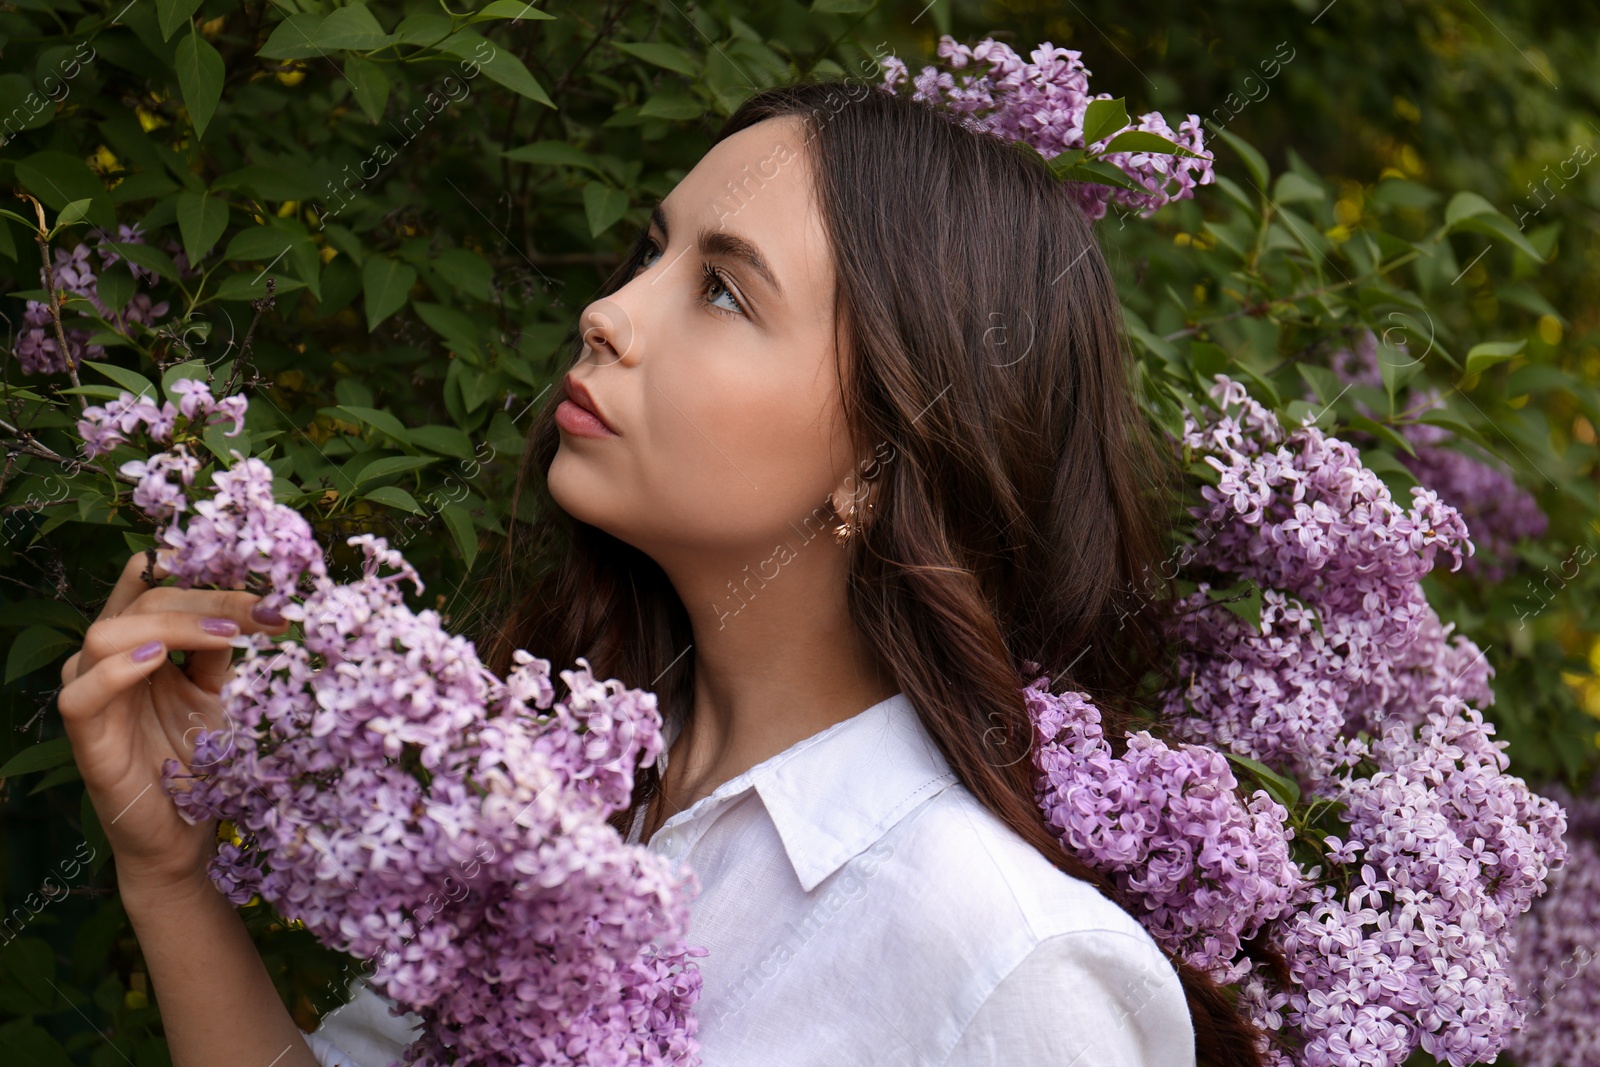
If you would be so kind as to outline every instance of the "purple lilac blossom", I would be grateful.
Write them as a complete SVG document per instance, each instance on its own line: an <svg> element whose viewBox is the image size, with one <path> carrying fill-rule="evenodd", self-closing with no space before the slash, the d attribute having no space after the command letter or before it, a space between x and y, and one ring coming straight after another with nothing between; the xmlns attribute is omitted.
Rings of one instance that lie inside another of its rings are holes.
<svg viewBox="0 0 1600 1067"><path fill-rule="evenodd" d="M1288 432L1237 383L1219 374L1210 392L1222 412L1201 425L1189 414L1181 443L1220 472L1191 514L1209 534L1194 547L1195 565L1254 582L1263 592L1260 628L1208 599L1209 584L1181 600L1175 628L1182 685L1168 693L1164 710L1190 734L1295 775L1309 803L1330 805L1342 827L1321 841L1322 862L1306 870L1287 911L1265 928L1288 962L1292 982L1285 988L1258 970L1240 982L1241 1000L1262 1030L1262 1047L1274 1067L1399 1067L1417 1048L1454 1067L1492 1060L1523 1022L1524 1008L1511 976L1514 925L1566 859L1563 808L1505 772L1509 761L1474 703L1489 703L1491 670L1476 646L1436 618L1419 584L1442 552L1458 566L1472 547L1459 516L1426 487L1414 487L1410 509L1402 509L1349 445L1308 424Z"/></svg>
<svg viewBox="0 0 1600 1067"><path fill-rule="evenodd" d="M654 694L594 680L586 661L561 675L571 695L555 705L548 663L520 650L504 682L480 664L470 641L446 632L437 613L406 608L398 582L422 586L413 569L379 537L350 538L367 556L362 579L341 585L319 576L314 593L284 613L303 625L304 641L275 643L259 634L239 638L246 655L222 693L229 727L199 735L189 778L170 760L166 779L187 818L230 818L241 833L242 846L218 849L211 876L239 904L257 892L333 947L372 960L375 987L424 1019L423 1036L406 1051L406 1064L482 1066L529 1063L602 1065L698 1063L694 1004L701 977L689 958L705 954L681 939L698 883L691 870L675 876L668 860L624 841L604 820L629 799L635 767L655 761L663 744Z"/></svg>
<svg viewBox="0 0 1600 1067"><path fill-rule="evenodd" d="M1517 567L1516 544L1523 538L1535 540L1545 535L1549 521L1532 494L1515 482L1508 467L1498 461L1482 462L1445 443L1452 434L1445 428L1425 423L1411 423L1397 428L1416 450L1415 456L1399 451L1396 457L1421 484L1435 491L1461 514L1479 551L1462 566L1463 573L1494 584L1502 581ZM1376 334L1363 327L1350 345L1337 348L1330 354L1329 365L1344 382L1383 388ZM1399 408L1415 418L1446 404L1437 388L1419 393L1413 388L1395 399ZM1358 402L1356 406L1371 418L1377 415Z"/></svg>
<svg viewBox="0 0 1600 1067"><path fill-rule="evenodd" d="M1596 780L1580 799L1558 783L1545 790L1569 810L1570 852L1565 867L1553 877L1550 890L1517 927L1518 944L1512 962L1513 976L1527 1003L1527 1022L1509 1045L1520 1067L1600 1067L1600 939L1600 799L1600 780Z"/></svg>
<svg viewBox="0 0 1600 1067"><path fill-rule="evenodd" d="M1091 101L1110 99L1110 94L1089 95L1088 70L1082 63L1080 52L1043 43L1030 54L1031 64L1006 45L989 37L972 46L941 36L936 53L953 70L963 70L969 63L989 65L983 74L963 74L959 87L953 74L928 65L911 77L903 60L890 56L884 61L885 77L881 87L892 92L909 80L915 100L944 104L972 128L994 134L1006 140L1027 142L1048 160L1069 149L1102 149L1119 130L1088 146L1083 141L1084 116ZM1138 116L1126 129L1151 132L1195 153L1196 157L1144 152L1117 152L1100 157L1122 169L1142 189L1126 190L1092 183L1068 182L1068 188L1090 219L1101 219L1112 201L1147 217L1172 200L1192 198L1194 187L1214 182L1213 161L1206 153L1199 117L1190 113L1174 132L1158 112Z"/></svg>
<svg viewBox="0 0 1600 1067"><path fill-rule="evenodd" d="M1226 984L1247 974L1251 962L1241 959L1241 943L1256 936L1265 923L1285 912L1302 875L1290 857L1288 811L1260 789L1242 801L1225 756L1216 749L1187 744L1171 747L1142 730L1130 736L1125 754L1118 758L1102 734L1100 712L1079 692L1052 695L1043 676L1024 691L1035 733L1033 761L1039 775L1036 800L1065 848L1111 876L1118 893L1142 909L1141 922L1164 947Z"/></svg>
<svg viewBox="0 0 1600 1067"><path fill-rule="evenodd" d="M22 327L14 350L24 372L29 374L66 373L69 359L75 369L84 359L103 356L104 346L86 343L96 329L68 325L64 317L62 333L68 346L67 357L62 357L48 303L30 300L25 305ZM57 287L88 300L100 315L119 332L126 332L134 323L151 324L168 314L169 304L165 300L155 304L147 294L137 292L115 315L100 299L89 245L81 243L70 251L58 248L54 250L54 280ZM119 224L115 241L121 243L145 243L140 224ZM100 254L103 269L124 258L101 242L94 250ZM129 268L135 279L154 283L153 273L129 261Z"/></svg>
<svg viewBox="0 0 1600 1067"><path fill-rule="evenodd" d="M184 587L209 585L235 589L244 587L253 573L264 577L269 587L262 600L269 609L281 609L296 592L302 576L325 574L323 555L306 520L299 512L274 500L272 470L261 460L232 451L233 466L213 472L210 496L191 503L187 499L201 464L182 442L145 460L132 460L121 465L121 473L138 479L132 501L151 518L166 525L157 533L157 562ZM153 401L124 391L116 400L86 408L77 426L88 459L116 447L142 428L151 441L167 444L178 430L180 418L188 432L196 432L209 422L233 421L225 436L236 436L244 427L247 399L237 395L214 400L206 382L180 378L169 390L179 401L166 400L159 408Z"/></svg>

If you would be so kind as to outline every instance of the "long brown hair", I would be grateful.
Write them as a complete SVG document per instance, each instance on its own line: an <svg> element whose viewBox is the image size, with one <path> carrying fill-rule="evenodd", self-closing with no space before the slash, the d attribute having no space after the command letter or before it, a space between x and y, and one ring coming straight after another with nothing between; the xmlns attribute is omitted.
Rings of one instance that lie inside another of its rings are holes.
<svg viewBox="0 0 1600 1067"><path fill-rule="evenodd" d="M849 545L848 608L967 790L1055 865L1127 907L1107 878L1061 846L1036 803L1030 722L1020 688L1041 674L1095 698L1106 717L1107 737L1121 736L1148 671L1161 672L1159 617L1169 600L1160 576L1162 528L1175 482L1170 453L1156 447L1133 394L1132 366L1114 285L1088 219L1038 157L964 125L944 110L851 78L787 85L756 92L724 123L716 141L776 115L801 118L836 268L835 327L850 341L840 369L844 416L858 448L880 445L871 519ZM485 660L503 674L518 647L565 665L586 656L596 674L655 691L663 714L687 715L693 698L693 641L688 615L661 568L637 549L564 513L550 498L544 478L560 443L551 396L529 435L512 507L535 513L511 528L499 588L519 590L485 643ZM1186 989L1202 1063L1258 1066L1254 1031L1225 992L1195 968L1173 961ZM659 786L654 767L639 774L632 806L612 821L623 832ZM631 278L647 251L642 237L601 291L613 293Z"/></svg>

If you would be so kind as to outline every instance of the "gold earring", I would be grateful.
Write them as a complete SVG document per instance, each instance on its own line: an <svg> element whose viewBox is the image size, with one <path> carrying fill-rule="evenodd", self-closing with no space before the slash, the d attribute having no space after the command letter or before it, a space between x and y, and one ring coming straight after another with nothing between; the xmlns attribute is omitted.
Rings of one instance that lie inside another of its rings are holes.
<svg viewBox="0 0 1600 1067"><path fill-rule="evenodd" d="M863 527L856 522L858 511L856 504L852 502L847 520L834 528L836 543L842 546L847 544L851 537ZM873 504L869 501L867 505L868 510L872 510Z"/></svg>

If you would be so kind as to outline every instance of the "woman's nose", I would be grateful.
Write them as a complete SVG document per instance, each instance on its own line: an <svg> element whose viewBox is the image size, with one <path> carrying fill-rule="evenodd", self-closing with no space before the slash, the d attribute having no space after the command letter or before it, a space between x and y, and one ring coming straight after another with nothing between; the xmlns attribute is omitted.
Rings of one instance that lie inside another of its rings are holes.
<svg viewBox="0 0 1600 1067"><path fill-rule="evenodd" d="M638 358L636 332L627 311L614 301L602 300L589 305L582 316L582 335L584 343L595 364L601 366Z"/></svg>

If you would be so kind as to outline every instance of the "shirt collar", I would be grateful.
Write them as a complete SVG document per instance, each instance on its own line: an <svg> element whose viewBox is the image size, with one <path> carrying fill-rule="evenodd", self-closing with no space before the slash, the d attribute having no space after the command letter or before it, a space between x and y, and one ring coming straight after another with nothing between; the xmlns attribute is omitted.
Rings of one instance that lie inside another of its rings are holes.
<svg viewBox="0 0 1600 1067"><path fill-rule="evenodd" d="M918 804L954 783L957 778L904 693L899 693L803 740L777 756L750 769L749 776L777 830L803 890L809 892L851 858L873 845Z"/></svg>

